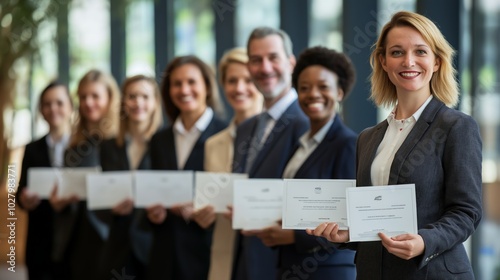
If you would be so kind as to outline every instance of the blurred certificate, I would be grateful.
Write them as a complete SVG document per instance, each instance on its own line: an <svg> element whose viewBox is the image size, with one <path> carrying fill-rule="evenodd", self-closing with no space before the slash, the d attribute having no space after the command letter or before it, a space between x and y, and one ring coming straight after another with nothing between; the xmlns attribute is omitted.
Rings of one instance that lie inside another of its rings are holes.
<svg viewBox="0 0 500 280"><path fill-rule="evenodd" d="M62 168L58 169L59 180L58 193L58 197L68 197L72 195L75 195L81 199L86 199L87 195L87 191L86 176L89 174L95 174L99 172L101 168L95 167L80 167L78 168Z"/></svg>
<svg viewBox="0 0 500 280"><path fill-rule="evenodd" d="M87 175L87 209L92 210L111 209L119 203L128 198L133 198L133 192L132 173L129 171L115 171L111 172L107 172Z"/></svg>
<svg viewBox="0 0 500 280"><path fill-rule="evenodd" d="M50 167L36 167L28 169L28 179L27 186L28 190L32 192L37 194L41 199L48 199L54 187L58 182L57 169Z"/></svg>
<svg viewBox="0 0 500 280"><path fill-rule="evenodd" d="M156 170L149 171L135 171L134 175L135 181L135 207L140 208L145 208L154 204L160 204L167 208L180 203L191 202L193 198L193 171L178 171Z"/></svg>
<svg viewBox="0 0 500 280"><path fill-rule="evenodd" d="M233 204L233 184L235 179L248 179L248 174L225 173L203 172L195 172L195 186L194 209L197 210L202 208L208 205L212 205L214 208L216 213L228 212L227 206Z"/></svg>
<svg viewBox="0 0 500 280"><path fill-rule="evenodd" d="M285 179L283 198L283 214L282 229L295 229L300 230L308 228L314 229L320 224L324 222L335 222L339 224L340 229L347 229L346 189L357 185L355 180L333 180Z"/></svg>
<svg viewBox="0 0 500 280"><path fill-rule="evenodd" d="M233 218L232 224L234 229L253 230L262 229L276 224L281 218L282 214L283 180L279 179L249 179L245 180L234 180Z"/></svg>
<svg viewBox="0 0 500 280"><path fill-rule="evenodd" d="M359 241L376 241L381 239L377 235L380 231L390 236L395 236L401 234L408 233L417 234L417 218L415 188L415 184L407 184L405 185L398 185L367 187L347 188L347 202L350 242Z"/></svg>

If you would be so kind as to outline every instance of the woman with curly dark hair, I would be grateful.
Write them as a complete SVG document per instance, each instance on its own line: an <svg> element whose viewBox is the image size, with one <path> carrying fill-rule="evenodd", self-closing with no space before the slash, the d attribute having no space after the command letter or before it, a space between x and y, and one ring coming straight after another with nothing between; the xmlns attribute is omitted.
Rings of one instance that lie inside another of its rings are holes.
<svg viewBox="0 0 500 280"><path fill-rule="evenodd" d="M299 57L292 76L292 84L297 89L299 105L309 119L310 129L300 139L294 155L289 159L282 178L313 179L355 179L355 145L357 135L343 123L337 111L339 105L348 95L355 81L355 70L350 60L345 54L322 47L314 47L305 50ZM322 239L307 235L305 231L299 230L282 230L280 224L266 229L258 234L265 245L272 247L276 246L279 250L279 279L355 279L354 251L348 250L338 250Z"/></svg>

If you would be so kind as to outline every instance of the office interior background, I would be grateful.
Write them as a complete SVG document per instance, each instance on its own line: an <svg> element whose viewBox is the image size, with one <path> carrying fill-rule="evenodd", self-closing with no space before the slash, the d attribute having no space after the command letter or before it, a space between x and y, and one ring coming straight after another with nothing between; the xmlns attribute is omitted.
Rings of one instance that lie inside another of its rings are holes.
<svg viewBox="0 0 500 280"><path fill-rule="evenodd" d="M342 115L346 124L358 132L386 118L389 109L375 107L369 99L369 75L371 71L368 59L379 30L397 10L406 10L418 12L432 19L457 51L455 62L461 89L461 99L457 109L473 116L480 125L483 142L483 169L484 217L478 230L467 242L468 250L477 278L483 280L500 279L500 135L500 10L500 0L250 0L60 0L26 1L0 0L0 31L6 31L15 20L6 8L12 3L20 2L16 5L34 5L34 12L20 20L25 30L38 30L27 35L22 31L0 39L14 41L36 33L36 51L19 59L8 69L0 68L0 75L8 75L16 80L11 106L3 107L4 134L13 153L10 159L20 169L22 152L16 153L27 143L45 134L48 130L36 109L39 93L54 77L68 83L74 96L77 82L90 68L97 68L111 73L120 84L125 77L136 74L153 75L159 82L166 64L176 55L195 54L216 69L217 62L226 50L236 46L245 46L250 31L255 27L264 25L281 28L290 34L296 56L307 47L321 45L345 52L355 64L358 76L355 88L342 107ZM3 226L0 232L1 261L4 266L6 257L5 241L8 234ZM2 188L2 212L6 212L5 201L5 188ZM23 228L18 228L18 243L23 239ZM18 246L18 260L22 260L22 246ZM0 55L4 56L9 51L0 49ZM232 112L228 111L226 117L230 118ZM10 92L0 92L3 96Z"/></svg>

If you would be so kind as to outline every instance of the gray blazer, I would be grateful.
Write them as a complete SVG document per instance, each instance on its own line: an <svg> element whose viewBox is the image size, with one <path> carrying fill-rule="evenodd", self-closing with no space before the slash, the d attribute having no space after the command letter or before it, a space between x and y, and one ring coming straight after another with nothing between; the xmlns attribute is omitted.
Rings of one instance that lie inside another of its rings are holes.
<svg viewBox="0 0 500 280"><path fill-rule="evenodd" d="M482 217L482 179L481 175L482 163L482 144L477 123L469 116L447 107L434 97L427 106L396 154L390 169L389 184L400 184L415 183L418 221L418 234L422 236L425 244L425 249L422 255L407 261L390 254L379 242L370 242L354 244L357 248L356 262L358 279L474 279L472 269L462 243L474 232ZM388 124L386 120L363 131L358 138L357 149L357 186L372 186L370 170L378 147L384 137Z"/></svg>

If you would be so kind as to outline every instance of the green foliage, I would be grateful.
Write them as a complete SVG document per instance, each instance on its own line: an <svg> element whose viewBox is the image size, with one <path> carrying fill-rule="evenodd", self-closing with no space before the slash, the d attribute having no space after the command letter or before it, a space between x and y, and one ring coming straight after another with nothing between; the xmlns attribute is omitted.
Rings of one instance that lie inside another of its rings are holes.
<svg viewBox="0 0 500 280"><path fill-rule="evenodd" d="M38 48L37 36L39 27L44 21L52 19L56 17L61 5L68 5L70 0L44 0L40 1L34 0L3 0L0 5L0 76L7 75L14 79L11 69L17 59L35 53Z"/></svg>

